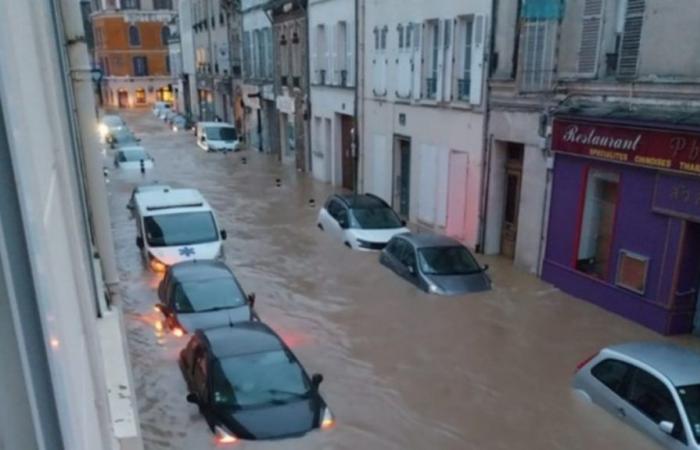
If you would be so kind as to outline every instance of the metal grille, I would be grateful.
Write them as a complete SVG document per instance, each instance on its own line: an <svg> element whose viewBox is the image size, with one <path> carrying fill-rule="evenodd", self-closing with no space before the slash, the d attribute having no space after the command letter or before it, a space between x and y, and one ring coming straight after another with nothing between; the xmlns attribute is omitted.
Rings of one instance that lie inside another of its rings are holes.
<svg viewBox="0 0 700 450"><path fill-rule="evenodd" d="M524 22L521 29L521 40L522 44L519 83L520 91L544 91L551 88L554 76L554 56L557 22L550 20L535 20Z"/></svg>
<svg viewBox="0 0 700 450"><path fill-rule="evenodd" d="M643 22L644 4L644 0L628 0L627 13L619 53L620 53L618 65L618 76L621 78L632 78L636 77Z"/></svg>

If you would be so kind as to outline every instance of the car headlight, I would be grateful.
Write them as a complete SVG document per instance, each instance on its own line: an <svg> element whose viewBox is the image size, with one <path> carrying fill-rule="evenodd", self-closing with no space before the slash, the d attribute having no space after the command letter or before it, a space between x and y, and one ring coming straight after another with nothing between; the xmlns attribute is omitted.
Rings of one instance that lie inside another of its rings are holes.
<svg viewBox="0 0 700 450"><path fill-rule="evenodd" d="M219 426L215 426L215 439L217 444L232 444L237 442L238 438L221 427Z"/></svg>
<svg viewBox="0 0 700 450"><path fill-rule="evenodd" d="M155 272L160 273L165 272L167 268L167 265L161 261L156 257L149 252L148 255L149 265L151 269Z"/></svg>
<svg viewBox="0 0 700 450"><path fill-rule="evenodd" d="M433 294L437 294L441 293L441 289L435 284L434 283L430 283L429 286L429 292Z"/></svg>
<svg viewBox="0 0 700 450"><path fill-rule="evenodd" d="M100 136L104 138L107 135L109 131L108 127L104 124L99 124L98 127L98 131L100 135Z"/></svg>
<svg viewBox="0 0 700 450"><path fill-rule="evenodd" d="M335 420L329 408L326 407L324 411L323 417L321 423L321 429L326 430L333 428L335 425Z"/></svg>

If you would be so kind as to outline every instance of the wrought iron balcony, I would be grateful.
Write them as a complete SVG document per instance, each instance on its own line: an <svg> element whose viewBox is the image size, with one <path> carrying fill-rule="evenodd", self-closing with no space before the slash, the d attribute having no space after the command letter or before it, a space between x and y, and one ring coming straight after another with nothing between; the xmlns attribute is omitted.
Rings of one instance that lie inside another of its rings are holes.
<svg viewBox="0 0 700 450"><path fill-rule="evenodd" d="M458 94L458 99L461 100L468 101L470 97L471 85L471 81L468 77L464 79L457 80Z"/></svg>
<svg viewBox="0 0 700 450"><path fill-rule="evenodd" d="M437 78L427 78L425 79L426 83L426 97L429 99L435 99L437 94Z"/></svg>

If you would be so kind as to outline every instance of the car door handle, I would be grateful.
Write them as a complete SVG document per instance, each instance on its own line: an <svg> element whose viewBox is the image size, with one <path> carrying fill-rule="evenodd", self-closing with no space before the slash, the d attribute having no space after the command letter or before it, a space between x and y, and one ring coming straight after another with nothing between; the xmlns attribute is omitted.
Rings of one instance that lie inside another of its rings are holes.
<svg viewBox="0 0 700 450"><path fill-rule="evenodd" d="M626 413L624 408L620 407L619 406L616 410L619 416L623 418L626 417Z"/></svg>

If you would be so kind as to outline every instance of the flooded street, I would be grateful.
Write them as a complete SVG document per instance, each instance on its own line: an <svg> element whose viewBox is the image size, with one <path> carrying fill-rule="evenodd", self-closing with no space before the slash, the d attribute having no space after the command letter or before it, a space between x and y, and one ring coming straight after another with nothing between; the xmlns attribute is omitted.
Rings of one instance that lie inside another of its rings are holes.
<svg viewBox="0 0 700 450"><path fill-rule="evenodd" d="M256 292L258 314L287 341L309 372L326 376L320 389L338 421L336 429L286 441L238 443L237 449L473 449L486 450L509 449L654 449L656 444L616 419L576 398L568 386L577 364L604 345L631 340L662 339L659 335L584 302L575 300L534 277L518 271L503 259L479 256L480 262L490 264L494 287L490 293L444 298L421 293L378 263L377 253L351 252L316 228L317 209L333 189L276 162L272 157L248 151L228 155L207 154L196 147L192 133L174 133L149 113L124 116L147 150L155 159L155 169L144 177L139 173L125 174L110 168L110 205L121 277L127 330L144 442L149 450L179 449L194 450L215 448L208 428L195 407L185 402L186 388L177 365L177 355L187 339L161 335L157 328L159 316L154 310L158 277L145 269L135 244L135 225L125 207L133 185L155 180L175 186L198 188L210 202L229 237L225 244L226 260L247 292Z"/></svg>

